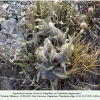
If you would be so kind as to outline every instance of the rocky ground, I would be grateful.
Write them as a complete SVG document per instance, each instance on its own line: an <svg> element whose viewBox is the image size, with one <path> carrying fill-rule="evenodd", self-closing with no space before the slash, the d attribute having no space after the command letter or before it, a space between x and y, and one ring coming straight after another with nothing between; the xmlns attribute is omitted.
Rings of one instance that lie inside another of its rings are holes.
<svg viewBox="0 0 100 100"><path fill-rule="evenodd" d="M2 57L0 59L0 90L10 90L26 89L24 88L19 86L23 80L24 79L22 75L21 75L18 73L22 70L19 68L18 68L12 64L13 62L14 61L20 57L19 53L22 49L23 47L23 43L19 40L23 40L27 38L27 34L25 28L26 12L31 6L33 2L31 0L26 2L24 1L0 1L0 52Z"/></svg>

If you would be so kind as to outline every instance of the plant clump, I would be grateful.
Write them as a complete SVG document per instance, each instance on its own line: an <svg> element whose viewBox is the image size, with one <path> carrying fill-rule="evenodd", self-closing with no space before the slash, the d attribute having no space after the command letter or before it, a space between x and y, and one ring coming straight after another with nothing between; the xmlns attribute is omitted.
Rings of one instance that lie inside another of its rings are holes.
<svg viewBox="0 0 100 100"><path fill-rule="evenodd" d="M39 2L41 1L36 1L27 14L27 21L26 23L27 29L26 31L31 33L32 35L32 41L31 43L27 42L23 45L25 45L25 52L27 52L27 54L25 58L26 59L33 64L33 69L38 73L34 72L34 76L37 76L36 81L38 83L40 78L49 80L53 89L55 89L55 85L56 87L58 81L55 80L60 80L69 78L72 74L76 74L81 72L84 71L84 74L87 70L91 71L95 69L97 67L94 65L98 64L98 58L100 53L98 49L93 47L95 46L92 43L92 41L88 41L86 37L90 36L91 38L91 33L93 38L91 39L97 39L95 38L99 36L92 31L96 30L95 27L98 27L98 22L94 22L94 17L92 13L94 10L91 6L88 10L87 15L79 14L76 10L76 3L72 3L75 5L71 6L73 4L67 1L56 2L50 1L46 2L48 1ZM25 65L23 65L23 61L18 65L24 66L27 66L27 62L28 61L24 60ZM31 50L32 52L29 51Z"/></svg>

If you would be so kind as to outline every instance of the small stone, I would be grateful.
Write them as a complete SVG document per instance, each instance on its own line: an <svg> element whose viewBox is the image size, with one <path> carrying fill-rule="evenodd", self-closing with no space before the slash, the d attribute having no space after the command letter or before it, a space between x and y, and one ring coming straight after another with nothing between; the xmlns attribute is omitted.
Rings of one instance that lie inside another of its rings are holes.
<svg viewBox="0 0 100 100"><path fill-rule="evenodd" d="M2 34L0 32L0 42L2 39Z"/></svg>
<svg viewBox="0 0 100 100"><path fill-rule="evenodd" d="M21 16L25 16L27 14L25 12L21 12Z"/></svg>
<svg viewBox="0 0 100 100"><path fill-rule="evenodd" d="M15 30L16 20L12 18L9 19L5 21L5 22L1 24L1 28L6 30L8 33L9 34L13 34L14 28Z"/></svg>
<svg viewBox="0 0 100 100"><path fill-rule="evenodd" d="M5 57L6 57L5 53L3 51L2 56Z"/></svg>
<svg viewBox="0 0 100 100"><path fill-rule="evenodd" d="M25 8L24 4L23 6L22 4L21 9L24 10Z"/></svg>
<svg viewBox="0 0 100 100"><path fill-rule="evenodd" d="M19 11L15 10L15 14L18 14L18 12Z"/></svg>
<svg viewBox="0 0 100 100"><path fill-rule="evenodd" d="M11 4L11 5L13 8L16 4L17 3L13 1Z"/></svg>
<svg viewBox="0 0 100 100"><path fill-rule="evenodd" d="M12 41L9 39L7 39L6 42L10 44Z"/></svg>
<svg viewBox="0 0 100 100"><path fill-rule="evenodd" d="M10 36L16 39L18 37L17 34L10 34Z"/></svg>
<svg viewBox="0 0 100 100"><path fill-rule="evenodd" d="M20 43L17 41L13 43L12 46L16 48L20 47Z"/></svg>
<svg viewBox="0 0 100 100"><path fill-rule="evenodd" d="M6 10L9 6L9 4L5 3L7 4L3 4L1 7Z"/></svg>
<svg viewBox="0 0 100 100"><path fill-rule="evenodd" d="M8 18L11 18L12 16L12 14L10 14L9 13Z"/></svg>
<svg viewBox="0 0 100 100"><path fill-rule="evenodd" d="M0 42L0 46L2 46L2 44L4 43Z"/></svg>
<svg viewBox="0 0 100 100"><path fill-rule="evenodd" d="M3 34L7 34L8 32L4 29L2 29L1 32Z"/></svg>
<svg viewBox="0 0 100 100"><path fill-rule="evenodd" d="M20 8L21 6L21 4L19 3L17 3L17 7Z"/></svg>
<svg viewBox="0 0 100 100"><path fill-rule="evenodd" d="M2 34L0 32L0 38L2 38Z"/></svg>
<svg viewBox="0 0 100 100"><path fill-rule="evenodd" d="M7 37L5 34L0 34L0 42L2 42L6 41Z"/></svg>
<svg viewBox="0 0 100 100"><path fill-rule="evenodd" d="M6 44L6 49L10 49L11 47L11 45Z"/></svg>

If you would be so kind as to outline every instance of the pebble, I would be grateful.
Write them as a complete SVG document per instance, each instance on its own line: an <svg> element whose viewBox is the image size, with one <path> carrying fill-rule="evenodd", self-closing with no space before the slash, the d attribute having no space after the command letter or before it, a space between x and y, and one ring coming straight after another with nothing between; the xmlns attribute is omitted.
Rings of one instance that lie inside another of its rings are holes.
<svg viewBox="0 0 100 100"><path fill-rule="evenodd" d="M26 15L26 13L25 12L21 12L21 15L22 17Z"/></svg>
<svg viewBox="0 0 100 100"><path fill-rule="evenodd" d="M17 34L10 34L11 37L15 39L17 38Z"/></svg>
<svg viewBox="0 0 100 100"><path fill-rule="evenodd" d="M8 32L4 29L2 29L1 32L3 34L7 34Z"/></svg>
<svg viewBox="0 0 100 100"><path fill-rule="evenodd" d="M11 45L7 44L5 45L6 47L6 49L11 49Z"/></svg>
<svg viewBox="0 0 100 100"><path fill-rule="evenodd" d="M1 24L1 29L5 29L8 33L8 34L12 34L14 30L16 24L16 20L12 18L9 19L5 21L5 22Z"/></svg>
<svg viewBox="0 0 100 100"><path fill-rule="evenodd" d="M3 4L1 7L6 10L9 6L9 4Z"/></svg>
<svg viewBox="0 0 100 100"><path fill-rule="evenodd" d="M0 42L0 48L2 46L2 42Z"/></svg>
<svg viewBox="0 0 100 100"><path fill-rule="evenodd" d="M9 39L7 39L6 42L10 44L13 42Z"/></svg>
<svg viewBox="0 0 100 100"><path fill-rule="evenodd" d="M0 42L3 42L3 44L5 40L6 42L7 36L4 34L0 34Z"/></svg>

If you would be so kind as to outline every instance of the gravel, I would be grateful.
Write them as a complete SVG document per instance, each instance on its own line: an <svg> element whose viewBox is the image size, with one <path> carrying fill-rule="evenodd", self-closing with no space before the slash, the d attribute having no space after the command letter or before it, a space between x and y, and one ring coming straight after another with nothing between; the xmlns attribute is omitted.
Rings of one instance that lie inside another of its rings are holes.
<svg viewBox="0 0 100 100"><path fill-rule="evenodd" d="M33 2L34 1L0 1L0 20L1 18L0 27L0 48L2 51L2 56L9 60L12 64L17 58L18 60L19 55L20 54L16 53L16 50L20 52L21 51L23 47L23 43L21 42L20 41L20 40L24 40L27 35L25 27L26 11L32 6ZM5 22L4 20L5 18Z"/></svg>

